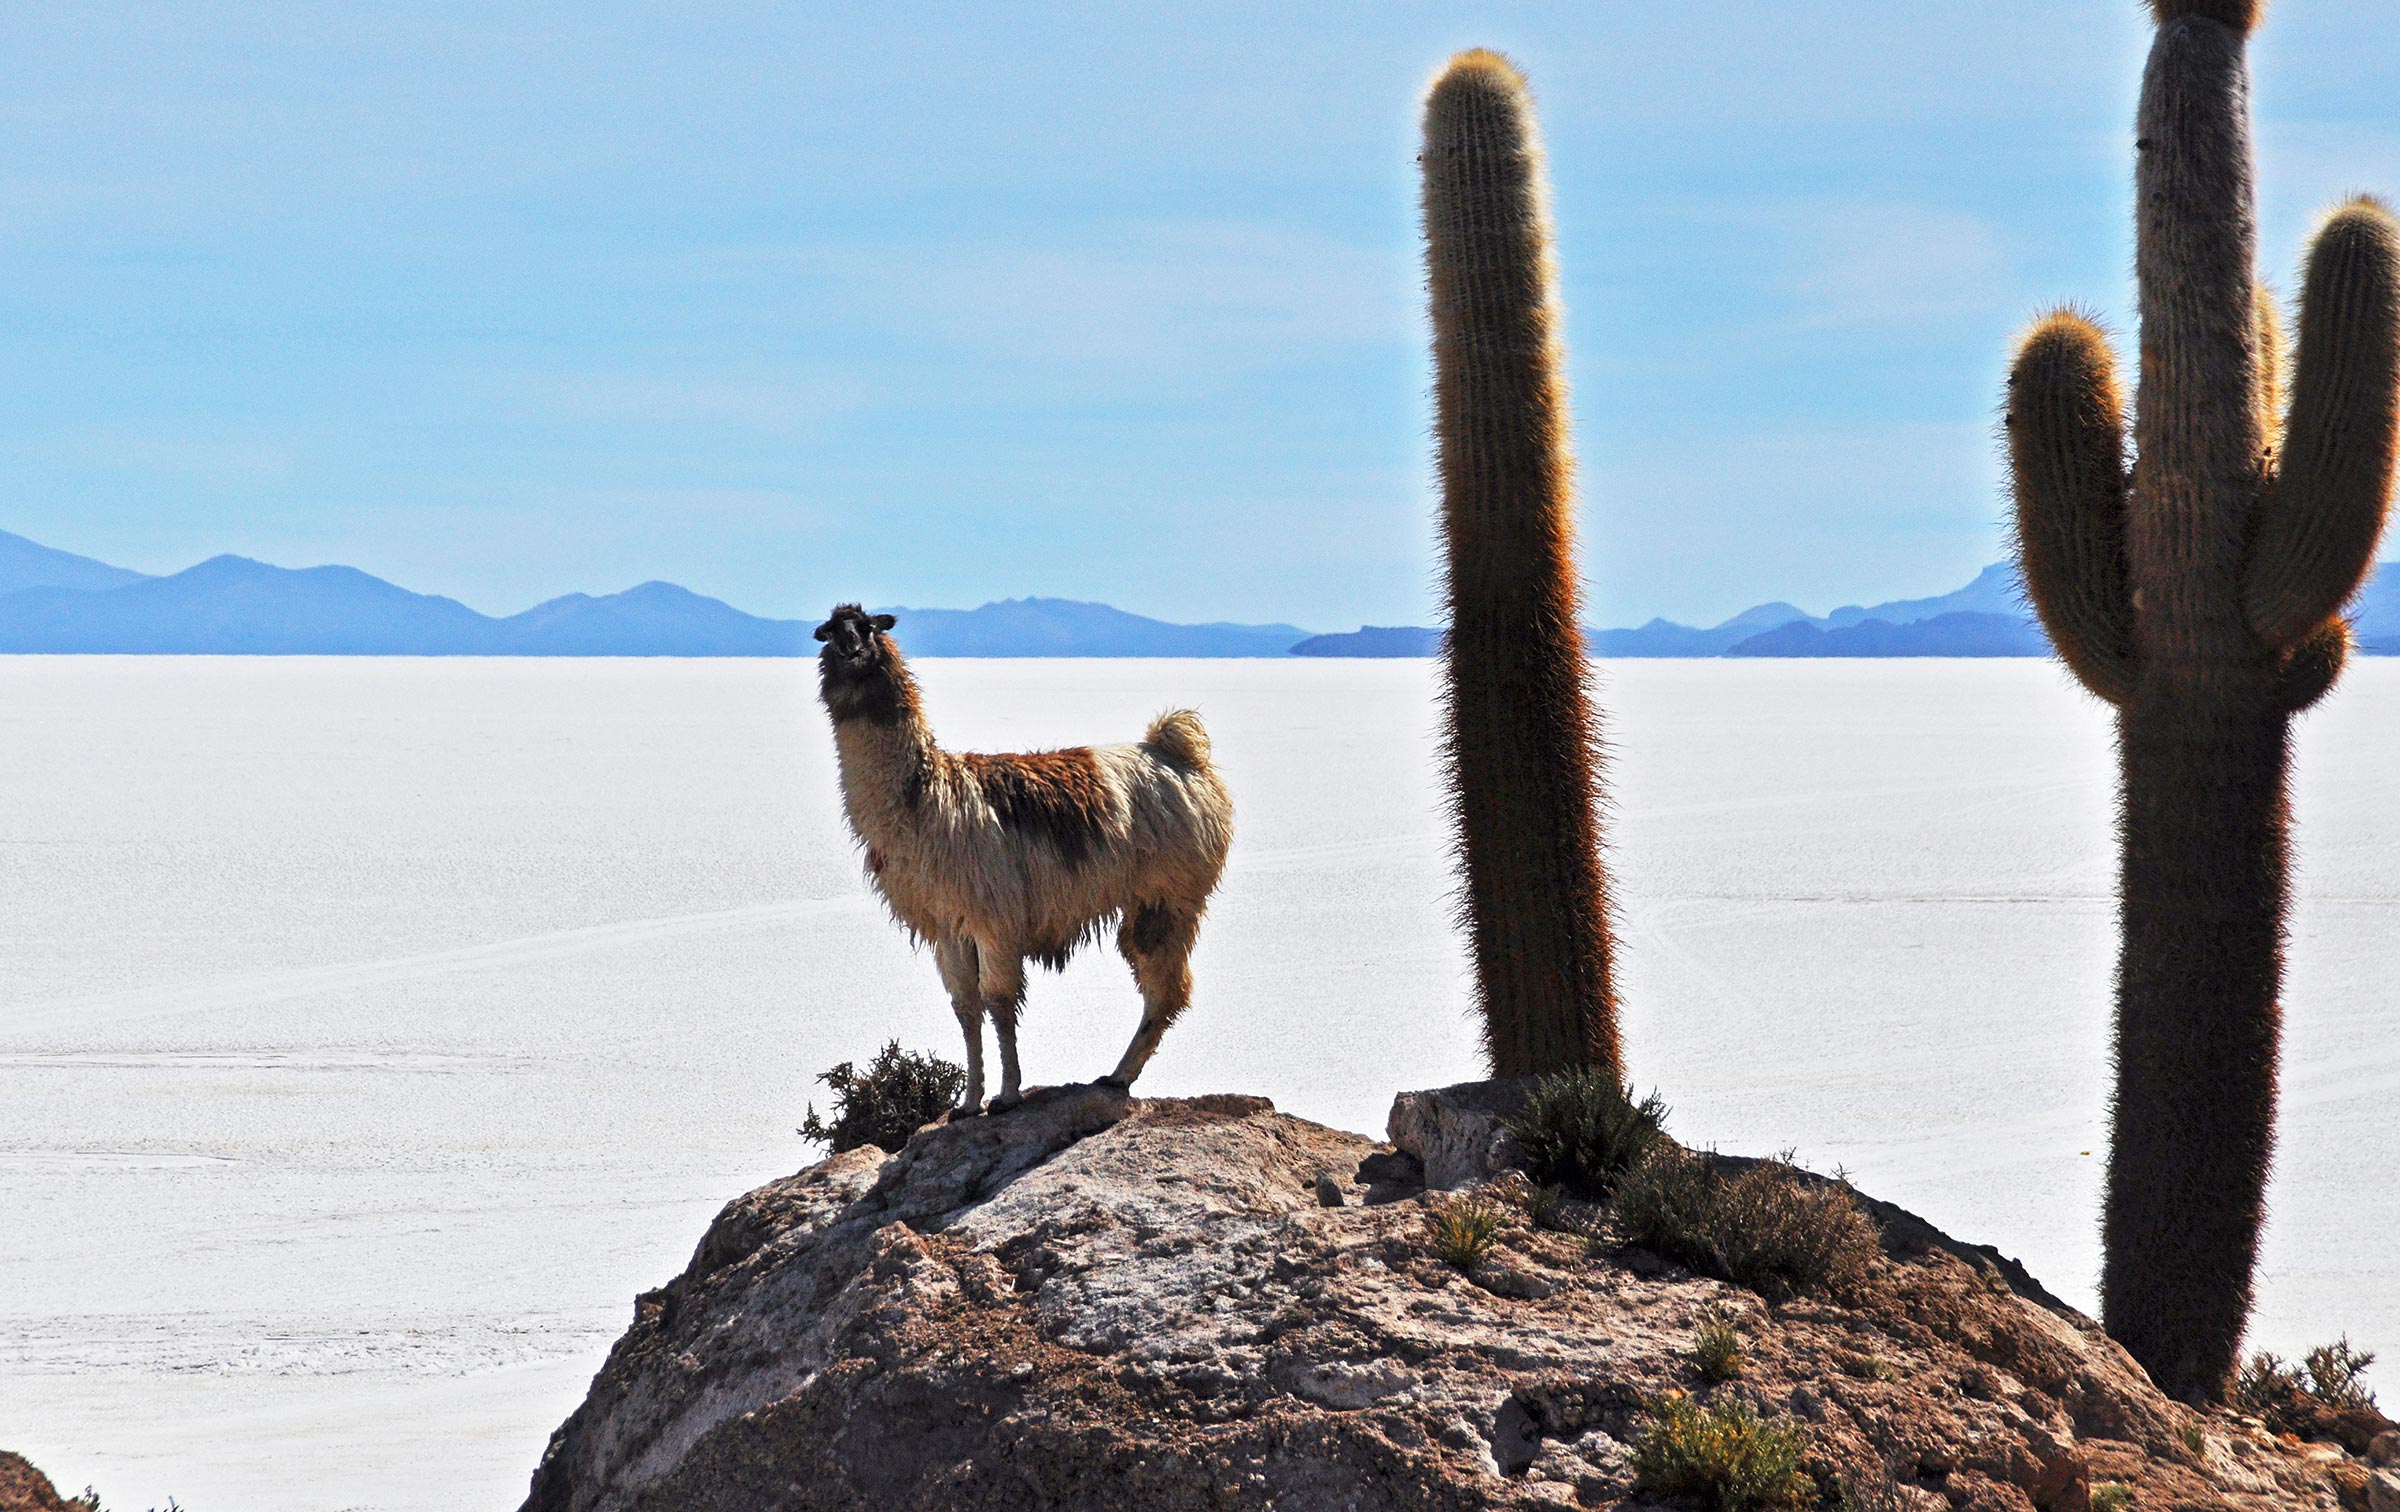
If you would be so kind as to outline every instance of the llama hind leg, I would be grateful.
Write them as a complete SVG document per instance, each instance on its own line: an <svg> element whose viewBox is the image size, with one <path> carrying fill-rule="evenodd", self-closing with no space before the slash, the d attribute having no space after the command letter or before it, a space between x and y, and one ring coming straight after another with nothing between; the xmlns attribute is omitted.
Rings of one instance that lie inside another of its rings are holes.
<svg viewBox="0 0 2400 1512"><path fill-rule="evenodd" d="M984 1076L982 1045L983 1001L980 990L978 951L972 939L940 940L935 945L936 964L950 997L965 1040L967 1084L958 1112L969 1115L982 1111Z"/></svg>
<svg viewBox="0 0 2400 1512"><path fill-rule="evenodd" d="M1011 951L995 949L987 945L979 950L983 1002L992 1016L1001 1062L1001 1089L990 1105L993 1112L1005 1112L1022 1102L1016 1031L1026 986L1023 958Z"/></svg>
<svg viewBox="0 0 2400 1512"><path fill-rule="evenodd" d="M1168 1028L1190 1003L1191 981L1188 964L1197 933L1198 917L1177 912L1164 905L1145 904L1130 912L1119 930L1119 949L1132 968L1144 1002L1143 1018L1116 1069L1101 1081L1108 1086L1129 1087L1145 1068Z"/></svg>

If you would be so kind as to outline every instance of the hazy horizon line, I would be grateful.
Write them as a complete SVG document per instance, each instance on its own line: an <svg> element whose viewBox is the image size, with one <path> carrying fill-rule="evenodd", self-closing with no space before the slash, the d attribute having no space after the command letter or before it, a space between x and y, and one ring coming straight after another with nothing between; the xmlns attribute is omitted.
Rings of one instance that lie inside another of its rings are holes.
<svg viewBox="0 0 2400 1512"><path fill-rule="evenodd" d="M354 562L329 561L293 566L234 551L218 551L172 571L157 572L127 566L12 531L1 531L40 549L56 552L154 581L177 577L219 560L234 560L289 573L334 569L352 571L421 597L446 599L489 619L509 619L570 597L612 598L656 584L711 600L754 619L799 624L808 617L750 610L731 600L663 577L648 577L614 590L571 588L549 594L515 610L491 611L454 594L412 586ZM1093 605L1167 624L1285 626L1312 634L1349 633L1343 629L1323 630L1299 618L1247 620L1229 618L1171 619L1106 598L1089 598L1066 592L1025 592L987 597L974 605L876 603L877 609L914 612L965 613L1013 602L1057 602ZM1771 605L1786 605L1815 620L1865 602L1837 604L1822 612L1805 609L1799 593L1765 599L1720 619L1705 621L1658 615L1621 628L1637 628L1653 619L1707 629ZM1968 586L1966 582L1916 593L1890 594L1876 603L1945 596ZM1419 629L1432 625L1361 623L1356 629ZM855 599L863 603L877 596L868 593ZM1977 571L2006 564L2005 558ZM70 590L104 592L109 589Z"/></svg>

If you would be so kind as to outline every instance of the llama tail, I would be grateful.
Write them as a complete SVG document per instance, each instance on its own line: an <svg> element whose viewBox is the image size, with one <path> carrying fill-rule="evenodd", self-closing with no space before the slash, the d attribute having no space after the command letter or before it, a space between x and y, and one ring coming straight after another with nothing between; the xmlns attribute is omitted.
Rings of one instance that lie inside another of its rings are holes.
<svg viewBox="0 0 2400 1512"><path fill-rule="evenodd" d="M1211 743L1198 715L1187 708L1163 712L1151 722L1142 741L1143 745L1176 766L1198 773L1213 772Z"/></svg>

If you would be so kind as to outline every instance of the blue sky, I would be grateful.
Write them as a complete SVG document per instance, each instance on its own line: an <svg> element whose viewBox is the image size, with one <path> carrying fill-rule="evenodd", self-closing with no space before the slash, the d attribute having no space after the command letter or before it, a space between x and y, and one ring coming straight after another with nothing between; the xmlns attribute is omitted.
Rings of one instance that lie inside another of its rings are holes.
<svg viewBox="0 0 2400 1512"><path fill-rule="evenodd" d="M1714 619L1771 596L1813 608L1952 588L1998 554L2003 503L1989 424L2009 332L2049 300L2128 309L2130 114L2148 24L2135 0L1506 6L1083 6L54 4L15 0L0 31L0 528L153 572L227 549L294 566L338 560L496 612L663 576L761 613L809 615L837 597L934 606L1037 593L1101 599L1173 619L1285 619L1320 629L1429 619L1434 576L1412 154L1418 93L1449 51L1498 45L1531 74L1550 141L1568 306L1594 619ZM2313 213L2349 189L2400 190L2400 14L2384 0L2287 0L2256 41L2267 270L2286 281Z"/></svg>

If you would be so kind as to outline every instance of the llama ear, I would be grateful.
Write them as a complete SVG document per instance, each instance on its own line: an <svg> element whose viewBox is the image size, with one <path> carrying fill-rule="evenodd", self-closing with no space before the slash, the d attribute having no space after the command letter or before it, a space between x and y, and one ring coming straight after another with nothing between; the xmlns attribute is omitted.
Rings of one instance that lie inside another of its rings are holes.
<svg viewBox="0 0 2400 1512"><path fill-rule="evenodd" d="M896 620L894 616L889 614L880 614L872 617L870 622L877 631L889 631L895 626Z"/></svg>

